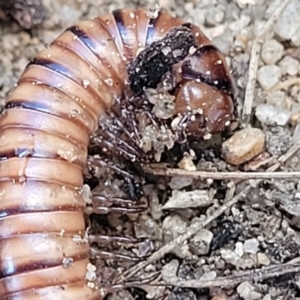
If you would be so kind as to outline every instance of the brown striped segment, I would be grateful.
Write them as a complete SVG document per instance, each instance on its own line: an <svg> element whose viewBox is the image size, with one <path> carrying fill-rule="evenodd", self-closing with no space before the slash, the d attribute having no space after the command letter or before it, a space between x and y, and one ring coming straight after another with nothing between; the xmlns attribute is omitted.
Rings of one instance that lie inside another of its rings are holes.
<svg viewBox="0 0 300 300"><path fill-rule="evenodd" d="M42 112L55 115L64 119L72 119L72 122L78 123L85 127L87 127L91 130L96 127L94 114L84 106L84 103L76 100L75 98L68 95L61 90L44 84L37 84L33 90L32 87L32 82L21 82L13 94L8 96L5 107L6 108L20 107L27 108L34 110L38 110Z"/></svg>
<svg viewBox="0 0 300 300"><path fill-rule="evenodd" d="M97 19L101 25L109 34L110 38L114 43L116 47L116 50L120 56L123 60L127 61L126 52L124 51L124 47L122 39L121 34L118 29L118 27L115 21L114 12L112 13L105 14L97 18ZM118 14L117 12L116 10L116 14Z"/></svg>
<svg viewBox="0 0 300 300"><path fill-rule="evenodd" d="M96 104L105 108L105 110L110 103L110 99L107 100L102 97L101 92L101 87L97 74L89 64L85 61L81 59L74 52L60 46L55 43L54 42L51 46L42 52L33 60L32 65L40 65L52 70L70 79L77 83L78 86L81 86L89 93L90 97L97 100ZM64 85L63 80L60 84Z"/></svg>
<svg viewBox="0 0 300 300"><path fill-rule="evenodd" d="M41 131L36 129L32 129L32 127L23 128L7 127L0 132L0 156L3 157L9 158L18 156L19 157L53 158L67 160L67 161L77 163L83 168L86 162L87 153L83 145L78 142L67 139L64 136L45 131ZM14 140L15 136L18 136L18 140Z"/></svg>
<svg viewBox="0 0 300 300"><path fill-rule="evenodd" d="M74 186L68 185L63 185L60 183L53 183L46 181L27 179L26 183L22 182L12 182L12 180L0 182L0 210L1 212L0 219L5 216L13 214L8 212L21 213L38 211L36 212L49 211L58 211L62 210L67 211L78 210L82 210L85 205L81 189L74 189ZM56 200L59 199L59 202Z"/></svg>
<svg viewBox="0 0 300 300"><path fill-rule="evenodd" d="M85 226L81 211L59 211L43 212L28 212L25 214L13 215L5 217L7 218L0 219L0 225L1 229L0 236L1 239L5 238L11 235L18 235L21 231L23 235L24 234L28 234L42 232L48 233L55 232L62 232L62 236L65 232L67 233L82 234L82 230ZM0 240L0 245L3 244Z"/></svg>
<svg viewBox="0 0 300 300"><path fill-rule="evenodd" d="M122 87L124 83L124 78L126 78L126 67L123 55L119 52L115 42L113 38L107 30L102 21L101 22L101 17L99 17L90 22L92 22L89 26L85 26L84 29L80 28L81 32L85 33L88 38L94 42L96 46L90 48L95 56L99 59L102 67L98 69L102 74L105 79L110 78L114 80L119 82ZM89 44L86 39L81 40L89 48ZM78 33L77 37L81 37ZM73 30L73 34L75 34ZM122 92L122 88L120 91ZM113 93L115 92L111 91Z"/></svg>
<svg viewBox="0 0 300 300"><path fill-rule="evenodd" d="M149 26L148 24L148 29L146 41L146 45L148 45L155 41L156 41L163 38L172 28L180 26L184 23L183 20L174 17L164 11L160 11L158 17L154 19L150 19Z"/></svg>
<svg viewBox="0 0 300 300"><path fill-rule="evenodd" d="M69 299L76 300L95 300L95 299L99 300L98 293L96 289L94 293L91 293L91 289L87 286L85 282L81 280L77 282L68 283L52 286L42 287L38 289L35 288L26 290L20 292L16 292L8 296L4 296L1 300L25 300L23 299L30 300L63 300Z"/></svg>
<svg viewBox="0 0 300 300"><path fill-rule="evenodd" d="M0 293L1 297L8 295L9 293L13 293L23 291L30 289L37 289L50 286L58 286L83 280L85 277L87 270L87 266L89 262L89 259L85 259L78 261L76 261L68 267L65 267L62 265L49 268L39 269L32 271L25 272L20 274L10 276L0 279ZM84 296L89 297L94 296L95 298L90 299L98 299L99 293L98 295L97 290L87 289ZM74 299L70 293L71 297L66 299ZM55 297L52 298L47 297L50 299L59 299ZM62 297L59 293L57 297ZM57 240L57 246L60 245ZM39 298L44 300L46 298ZM51 296L53 297L53 293ZM74 290L73 293L74 296Z"/></svg>
<svg viewBox="0 0 300 300"><path fill-rule="evenodd" d="M1 253L4 258L1 262L0 267L0 271L1 277L6 277L21 273L27 272L31 270L36 270L61 265L63 262L66 268L74 262L77 261L88 258L89 246L87 242L76 242L70 234L64 234L62 231L61 235L49 233L41 231L41 233L36 233L17 235L13 235L8 238L1 238L0 245ZM22 256L18 256L19 248L22 244ZM60 244L60 251L57 251L57 245ZM12 262L10 257L16 257ZM36 253L33 257L32 253Z"/></svg>
<svg viewBox="0 0 300 300"><path fill-rule="evenodd" d="M9 109L3 112L0 116L0 123L1 129L12 128L30 128L55 134L64 138L79 143L79 145L86 145L89 138L88 132L81 126L75 123L70 120L66 120L55 116L36 111L25 109L21 109L15 108L13 109ZM5 136L2 136L2 139L5 139Z"/></svg>
<svg viewBox="0 0 300 300"><path fill-rule="evenodd" d="M66 185L71 186L75 188L80 188L83 184L82 169L78 165L70 163L65 161L61 161L52 159L28 158L11 158L1 162L0 175L0 182L10 180L8 179L26 183L26 180L31 178L35 179L44 180L49 182L60 183L62 187Z"/></svg>
<svg viewBox="0 0 300 300"><path fill-rule="evenodd" d="M114 69L112 66L104 56L103 49L99 50L99 46L94 45L94 41L89 35L94 31L98 30L98 23L90 21L93 26L89 26L86 33L82 29L77 26L71 27L54 42L62 47L68 48L77 54L82 59L86 60L96 73L98 78L97 77L98 83L101 89L101 93L105 92L111 97L119 97L122 93L122 89L124 82L124 78L120 77L120 74L116 71L117 65ZM119 55L117 58L120 64L121 59ZM112 46L108 43L107 47L108 49ZM105 31L104 27L102 30Z"/></svg>
<svg viewBox="0 0 300 300"><path fill-rule="evenodd" d="M220 52L215 46L211 45L207 45L197 49L198 50L193 53L187 57L182 64L181 68L182 70L182 77L187 80L199 80L217 88L228 92L233 94L232 79L228 69L225 67L227 65L223 56Z"/></svg>
<svg viewBox="0 0 300 300"><path fill-rule="evenodd" d="M93 116L96 121L97 118L97 113L101 113L104 109L101 105L102 102L99 97L95 98L84 88L83 82L84 78L83 77L80 85L71 79L66 77L63 75L45 67L40 65L29 65L25 70L22 76L19 81L19 85L25 82L30 83L34 86L35 85L43 84L53 88L59 89L76 101L82 103L82 108L87 110ZM11 99L14 99L14 95L12 92ZM88 125L89 128L92 125ZM93 123L97 124L95 121ZM99 100L100 104L97 101ZM92 129L95 130L95 128Z"/></svg>

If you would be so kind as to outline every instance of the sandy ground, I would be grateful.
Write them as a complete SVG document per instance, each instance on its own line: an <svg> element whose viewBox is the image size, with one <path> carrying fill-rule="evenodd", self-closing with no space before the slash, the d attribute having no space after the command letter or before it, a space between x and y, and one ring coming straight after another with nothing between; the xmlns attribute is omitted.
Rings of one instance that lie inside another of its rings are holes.
<svg viewBox="0 0 300 300"><path fill-rule="evenodd" d="M150 212L140 216L132 216L125 220L115 216L108 216L107 224L120 226L119 234L132 231L136 233L146 232L153 243L153 252L183 233L191 233L191 225L198 222L207 227L191 239L186 239L170 251L160 253L145 270L149 273L161 272L158 282L174 280L172 288L144 286L138 289L132 289L110 296L110 299L210 299L218 300L233 299L253 300L258 299L300 299L299 282L300 261L299 250L300 241L299 237L300 197L299 174L295 173L292 179L273 179L272 172L276 169L287 173L296 172L300 169L298 148L300 136L299 116L300 112L299 81L300 67L299 38L288 36L292 32L297 35L297 25L293 18L300 20L299 0L293 0L292 15L276 26L272 26L263 37L262 55L258 55L259 72L255 74L253 102L247 100L245 109L245 91L248 80L249 63L254 40L283 1L271 0L196 0L190 1L160 0L160 6L199 26L227 56L237 83L237 109L240 117L250 112L249 118L244 118L242 123L257 127L263 135L265 145L259 158L241 166L229 166L221 157L209 162L202 161L197 170L218 171L260 171L268 175L263 182L256 180L238 182L229 176L225 181L218 179L216 183L188 179L179 181L183 190L214 191L211 203L201 208L181 207L173 203L170 209L163 212L158 202L165 205L170 197L170 191L176 187L176 179L163 181L164 188L156 188L158 201L153 203ZM43 23L30 30L24 30L14 22L2 23L0 45L0 98L2 102L29 61L65 29L80 19L90 18L117 8L128 7L154 7L157 1L124 1L121 7L117 1L71 0L58 1L44 0L47 16ZM115 265L109 261L107 266L125 268L122 263ZM138 251L134 248L123 250L127 253ZM253 115L252 108L257 108L257 113ZM260 137L255 136L254 145ZM229 208L224 213L226 202ZM124 225L127 221L132 225Z"/></svg>

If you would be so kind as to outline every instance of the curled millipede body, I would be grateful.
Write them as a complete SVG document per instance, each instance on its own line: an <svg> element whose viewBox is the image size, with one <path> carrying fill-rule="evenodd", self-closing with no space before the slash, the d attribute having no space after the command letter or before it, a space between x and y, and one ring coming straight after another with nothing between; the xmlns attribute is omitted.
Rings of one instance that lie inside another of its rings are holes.
<svg viewBox="0 0 300 300"><path fill-rule="evenodd" d="M0 298L4 300L30 299L103 299L97 281L90 282L86 275L90 257L90 247L86 237L86 225L84 211L86 204L83 197L83 171L86 165L90 137L97 131L101 134L92 138L95 144L133 162L148 153L142 146L139 129L145 125L137 116L144 114L157 125L159 118L152 115L153 101L144 106L144 94L159 84L158 76L166 85L174 100L169 122L163 119L162 124L174 128L174 119L177 115L186 120L187 136L194 134L197 138L208 132L212 133L222 131L231 119L234 112L232 82L225 59L197 27L161 11L154 14L141 9L123 9L86 21L82 21L66 30L46 49L37 55L26 68L19 80L17 86L9 95L0 117L0 153L1 157L0 174L0 273ZM186 39L178 46L173 47L172 39L177 41L177 32L170 32L179 27L179 39L186 34ZM89 162L101 166L105 161L93 159ZM186 43L191 43L183 52L179 51ZM133 99L142 104L135 106ZM158 68L159 74L151 75ZM132 98L135 93L143 96ZM134 196L134 189L130 189Z"/></svg>

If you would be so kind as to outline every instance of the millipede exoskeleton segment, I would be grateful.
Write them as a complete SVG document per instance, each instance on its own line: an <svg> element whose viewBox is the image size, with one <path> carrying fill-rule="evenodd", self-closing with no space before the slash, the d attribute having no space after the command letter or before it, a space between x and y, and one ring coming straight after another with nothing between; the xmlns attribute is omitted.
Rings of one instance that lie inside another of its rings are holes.
<svg viewBox="0 0 300 300"><path fill-rule="evenodd" d="M211 43L198 28L162 11L158 11L154 14L142 9L123 9L101 16L92 20L79 22L62 33L50 46L40 53L30 62L21 76L16 87L7 97L5 106L0 116L0 216L0 298L4 300L102 299L107 289L103 289L103 278L98 277L89 260L93 254L88 242L84 209L88 213L101 213L103 198L99 195L94 196L94 201L98 201L98 207L86 206L83 190L83 173L86 169L89 143L91 151L99 150L99 156L89 158L89 166L108 167L121 176L130 178L125 189L133 198L138 192L139 182L134 182L141 177L139 163L159 159L161 153L175 144L178 131L184 132L187 137L201 138L204 134L223 130L233 116L233 96L231 76L224 57ZM95 242L101 238L94 236L90 241ZM112 202L119 203L118 198L113 198Z"/></svg>

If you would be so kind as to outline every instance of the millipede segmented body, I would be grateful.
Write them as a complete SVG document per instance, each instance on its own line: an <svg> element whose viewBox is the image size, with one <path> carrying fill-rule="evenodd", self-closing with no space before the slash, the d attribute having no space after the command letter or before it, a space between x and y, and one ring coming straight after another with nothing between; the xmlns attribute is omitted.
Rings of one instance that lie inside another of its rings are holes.
<svg viewBox="0 0 300 300"><path fill-rule="evenodd" d="M168 70L175 88L171 90L175 97L175 113L181 115L190 110L200 110L203 117L200 122L192 118L188 126L191 131L216 132L222 130L232 117L233 111L232 84L228 68L223 56L211 43L197 27L161 11L154 15L142 9L125 9L115 11L88 21L82 21L66 30L46 49L40 53L36 57L26 68L19 80L17 86L7 97L5 106L0 116L0 154L2 159L0 166L0 279L0 296L1 300L72 299L103 299L96 282L89 282L86 275L90 257L90 246L86 239L86 226L84 213L85 203L82 192L83 180L83 170L86 165L90 136L97 130L99 117L110 111L113 106L120 105L124 96L124 91L129 88L128 68L142 48L147 48L152 42L162 39L174 28L185 25L192 34L195 44L194 51L190 51L181 61L174 63Z"/></svg>

